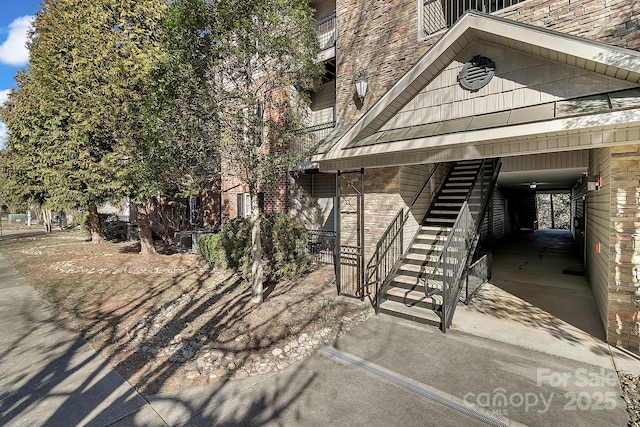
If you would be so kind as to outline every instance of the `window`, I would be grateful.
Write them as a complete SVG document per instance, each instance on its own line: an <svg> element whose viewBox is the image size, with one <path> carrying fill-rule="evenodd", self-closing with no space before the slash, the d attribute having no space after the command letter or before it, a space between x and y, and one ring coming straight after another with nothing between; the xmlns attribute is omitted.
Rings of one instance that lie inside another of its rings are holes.
<svg viewBox="0 0 640 427"><path fill-rule="evenodd" d="M250 217L252 212L251 199L250 193L238 193L237 196L237 217ZM264 211L264 193L259 191L258 196L258 207L260 211Z"/></svg>

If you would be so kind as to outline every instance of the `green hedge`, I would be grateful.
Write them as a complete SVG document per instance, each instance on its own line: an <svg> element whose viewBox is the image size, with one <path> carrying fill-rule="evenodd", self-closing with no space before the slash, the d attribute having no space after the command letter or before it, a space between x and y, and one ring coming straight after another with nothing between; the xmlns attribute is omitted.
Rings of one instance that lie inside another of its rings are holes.
<svg viewBox="0 0 640 427"><path fill-rule="evenodd" d="M304 251L308 238L306 229L299 220L286 214L262 214L261 221L261 240L263 251L264 270L266 279L277 279L284 276L291 277L303 273L307 268L309 261L308 255ZM251 221L247 218L237 218L225 224L219 234L201 236L198 240L198 252L203 258L212 265L221 268L228 267L240 273L244 280L249 281L251 277Z"/></svg>
<svg viewBox="0 0 640 427"><path fill-rule="evenodd" d="M221 240L222 235L218 233L210 233L206 234L198 235L196 246L197 244L197 251L203 259L211 265L217 268L223 269L227 269L226 255L223 247L222 246Z"/></svg>
<svg viewBox="0 0 640 427"><path fill-rule="evenodd" d="M105 221L100 223L101 231L104 238L109 241L126 241L128 236L128 223L125 221L118 221Z"/></svg>

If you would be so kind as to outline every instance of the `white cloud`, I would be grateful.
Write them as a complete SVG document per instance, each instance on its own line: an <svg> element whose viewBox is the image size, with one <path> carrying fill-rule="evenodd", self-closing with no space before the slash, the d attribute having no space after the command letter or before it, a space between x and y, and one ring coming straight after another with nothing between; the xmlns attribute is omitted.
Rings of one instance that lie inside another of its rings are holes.
<svg viewBox="0 0 640 427"><path fill-rule="evenodd" d="M6 140L8 136L8 128L0 120L0 149L6 147ZM4 90L0 90L0 107L8 100L9 93L11 92L11 89Z"/></svg>
<svg viewBox="0 0 640 427"><path fill-rule="evenodd" d="M29 60L29 53L26 44L28 37L28 33L34 18L33 16L24 16L14 20L9 26L9 33L7 38L0 46L0 62L10 65L17 66L21 66L27 64Z"/></svg>
<svg viewBox="0 0 640 427"><path fill-rule="evenodd" d="M2 106L8 99L11 92L11 89L6 89L4 90L0 90L0 106Z"/></svg>
<svg viewBox="0 0 640 427"><path fill-rule="evenodd" d="M8 128L1 121L0 123L0 149L2 149L6 148L6 143L8 135Z"/></svg>

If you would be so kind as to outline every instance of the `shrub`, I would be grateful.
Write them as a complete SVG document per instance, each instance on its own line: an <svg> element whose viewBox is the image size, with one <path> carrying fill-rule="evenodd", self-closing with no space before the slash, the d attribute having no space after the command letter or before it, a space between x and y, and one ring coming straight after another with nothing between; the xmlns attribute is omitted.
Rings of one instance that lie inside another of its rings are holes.
<svg viewBox="0 0 640 427"><path fill-rule="evenodd" d="M306 270L309 261L308 256L304 252L304 248L307 242L307 231L299 220L286 214L262 214L261 227L261 238L263 253L265 280L275 279L285 276L291 277L300 274ZM240 273L245 280L251 280L251 224L248 218L237 218L225 224L221 234L221 243L225 253L228 266Z"/></svg>
<svg viewBox="0 0 640 427"><path fill-rule="evenodd" d="M309 258L304 249L308 241L308 234L306 228L298 219L286 214L280 214L272 216L272 226L269 235L271 239L272 254L270 254L275 276L280 277L285 276L290 277L298 275L305 271L309 262Z"/></svg>
<svg viewBox="0 0 640 427"><path fill-rule="evenodd" d="M104 239L111 241L126 241L128 237L128 223L125 221L121 221L118 220L114 221L102 221L100 225L101 225L101 231Z"/></svg>
<svg viewBox="0 0 640 427"><path fill-rule="evenodd" d="M245 218L236 218L224 225L221 234L221 243L224 250L228 267L241 272L243 277L250 277L251 251L251 225L249 220Z"/></svg>
<svg viewBox="0 0 640 427"><path fill-rule="evenodd" d="M199 255L212 266L218 268L223 269L227 269L227 262L225 252L222 243L222 235L218 233L208 233L197 236L197 250Z"/></svg>

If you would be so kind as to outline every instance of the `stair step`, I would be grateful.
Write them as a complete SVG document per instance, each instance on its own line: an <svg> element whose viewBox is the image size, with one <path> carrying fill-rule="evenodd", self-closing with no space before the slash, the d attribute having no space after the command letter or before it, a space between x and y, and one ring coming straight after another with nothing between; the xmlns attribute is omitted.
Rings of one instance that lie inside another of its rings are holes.
<svg viewBox="0 0 640 427"><path fill-rule="evenodd" d="M449 223L453 225L454 221L455 223L455 218L428 218L424 221L432 223Z"/></svg>
<svg viewBox="0 0 640 427"><path fill-rule="evenodd" d="M466 198L466 194L442 194L438 196L437 201L444 200L459 200L464 201Z"/></svg>
<svg viewBox="0 0 640 427"><path fill-rule="evenodd" d="M422 225L420 229L423 231L433 232L447 234L451 231L451 227L437 226L432 226Z"/></svg>
<svg viewBox="0 0 640 427"><path fill-rule="evenodd" d="M442 191L442 193L464 193L465 195L468 193L469 189L467 188L443 188Z"/></svg>
<svg viewBox="0 0 640 427"><path fill-rule="evenodd" d="M416 243L427 241L430 242L441 242L446 241L448 237L448 233L446 234L437 235L431 232L426 231L428 232L421 231L420 233L416 235Z"/></svg>
<svg viewBox="0 0 640 427"><path fill-rule="evenodd" d="M422 287L416 290L409 290L393 287L387 290L385 295L386 299L402 303L406 307L421 307L429 309L438 309L442 304L443 300L441 295L434 295L430 297L426 296Z"/></svg>
<svg viewBox="0 0 640 427"><path fill-rule="evenodd" d="M441 323L441 319L434 310L416 306L408 307L400 302L390 300L386 300L380 304L380 313L386 314L392 316L402 318L420 323L439 327Z"/></svg>
<svg viewBox="0 0 640 427"><path fill-rule="evenodd" d="M472 170L476 171L480 168L480 164L469 164L467 165L456 165L454 169L454 171L468 171Z"/></svg>
<svg viewBox="0 0 640 427"><path fill-rule="evenodd" d="M414 243L410 248L410 250L418 250L434 252L441 252L445 245L441 244L437 244L434 242L430 243ZM443 242L438 242L441 243Z"/></svg>
<svg viewBox="0 0 640 427"><path fill-rule="evenodd" d="M453 202L444 202L436 201L435 203L434 201L434 206L439 207L450 207L461 208L464 202L463 201Z"/></svg>
<svg viewBox="0 0 640 427"><path fill-rule="evenodd" d="M409 251L409 252L404 255L404 259L406 260L422 262L430 262L436 263L439 258L439 254L431 255L426 255L422 253L414 252Z"/></svg>
<svg viewBox="0 0 640 427"><path fill-rule="evenodd" d="M426 278L414 275L396 274L391 281L391 283L399 287L406 289L413 289L416 287L420 287L424 286L424 279ZM435 275L429 279L429 288L434 289L442 289L442 276ZM449 274L450 277L450 271Z"/></svg>
<svg viewBox="0 0 640 427"><path fill-rule="evenodd" d="M469 180L473 181L473 176L475 176L470 174L467 176L461 176L459 175L449 176L448 180L451 181L469 181Z"/></svg>
<svg viewBox="0 0 640 427"><path fill-rule="evenodd" d="M408 264L404 264L400 266L399 270L403 272L402 275L405 272L408 272L418 274L431 274L434 270L434 265L416 264ZM438 268L436 276L442 276L442 268ZM433 264L435 263L430 263Z"/></svg>
<svg viewBox="0 0 640 427"><path fill-rule="evenodd" d="M456 181L447 181L449 182L445 183L445 188L450 187L469 187L472 185L473 181L462 181L464 182Z"/></svg>
<svg viewBox="0 0 640 427"><path fill-rule="evenodd" d="M431 211L430 212L431 215L453 215L457 216L459 214L460 210L450 209L435 209Z"/></svg>

